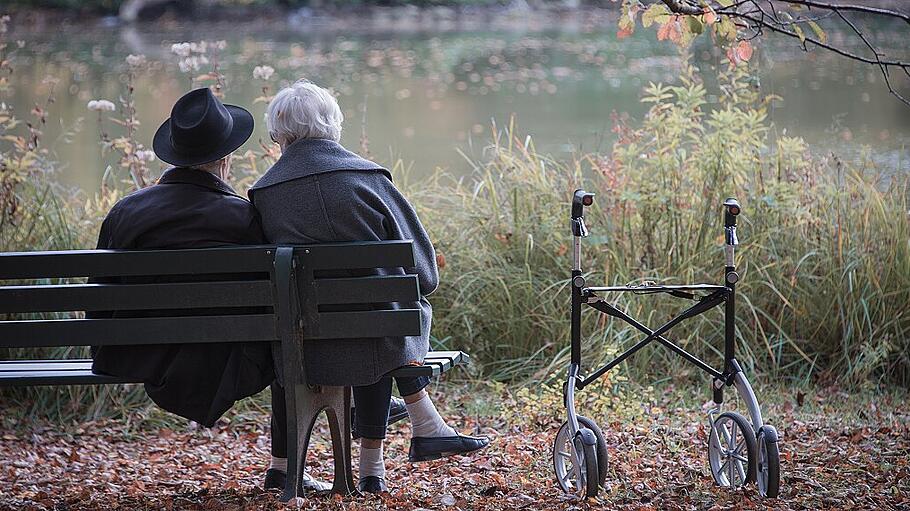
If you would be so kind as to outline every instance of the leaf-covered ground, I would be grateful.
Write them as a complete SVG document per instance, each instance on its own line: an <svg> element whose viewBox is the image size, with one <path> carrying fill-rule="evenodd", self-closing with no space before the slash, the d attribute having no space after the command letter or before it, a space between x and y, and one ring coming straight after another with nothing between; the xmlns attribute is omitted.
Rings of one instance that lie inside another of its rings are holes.
<svg viewBox="0 0 910 511"><path fill-rule="evenodd" d="M659 398L628 419L600 420L609 445L610 469L607 486L598 498L580 503L564 496L555 484L549 457L560 411L549 399L511 397L491 390L472 397L473 406L454 405L452 398L440 405L463 430L492 436L492 446L479 454L411 466L406 460L409 430L406 422L392 427L387 448L390 494L378 497L317 497L300 500L290 506L306 509L596 509L603 508L648 509L772 508L783 509L910 509L910 402L894 395L858 398L831 389L785 399L765 412L782 432L782 494L778 500L760 500L754 487L734 492L714 487L706 467L706 421L702 409ZM182 426L169 429L129 428L124 422L98 421L64 429L45 423L9 428L0 435L0 509L105 509L272 509L282 507L276 493L259 490L268 453L265 416L259 421L234 421L211 430ZM322 440L311 450L310 463L317 477L330 479L330 450Z"/></svg>

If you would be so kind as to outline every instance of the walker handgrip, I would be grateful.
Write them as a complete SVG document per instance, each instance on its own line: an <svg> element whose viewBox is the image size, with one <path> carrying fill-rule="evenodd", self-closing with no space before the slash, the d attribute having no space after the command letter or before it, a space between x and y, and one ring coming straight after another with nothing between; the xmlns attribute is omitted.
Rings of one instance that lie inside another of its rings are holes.
<svg viewBox="0 0 910 511"><path fill-rule="evenodd" d="M730 197L725 200L723 204L725 208L724 223L724 227L736 227L736 216L741 213L741 206L735 198Z"/></svg>
<svg viewBox="0 0 910 511"><path fill-rule="evenodd" d="M586 192L582 189L577 189L574 193L572 204L572 220L582 218L584 213L583 208L587 206L592 206L595 194Z"/></svg>

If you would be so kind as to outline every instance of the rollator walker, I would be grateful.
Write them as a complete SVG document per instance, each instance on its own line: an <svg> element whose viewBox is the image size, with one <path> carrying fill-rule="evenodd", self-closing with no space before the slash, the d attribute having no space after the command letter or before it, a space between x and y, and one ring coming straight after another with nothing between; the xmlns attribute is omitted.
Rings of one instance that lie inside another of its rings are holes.
<svg viewBox="0 0 910 511"><path fill-rule="evenodd" d="M735 198L724 200L725 259L724 284L667 285L647 283L640 285L589 287L581 269L581 240L589 235L584 220L584 208L593 205L594 194L576 189L572 200L571 221L574 245L571 279L571 359L564 388L564 400L569 418L558 431L553 451L554 470L559 486L566 492L580 498L595 497L607 477L607 448L602 431L595 422L576 413L575 394L652 342L657 341L711 376L714 406L709 412L708 461L714 481L721 487L737 488L756 481L762 497L778 497L780 468L777 430L764 422L759 403L747 378L735 357L735 289L739 276L734 265L734 255L737 244L736 220L742 209ZM644 338L610 362L585 376L582 372L581 333L581 314L584 305L625 322L644 334ZM715 369L664 336L669 330L685 320L699 315L720 305L724 305L724 365L722 370ZM605 301L602 295L624 292L643 294L665 293L694 303L655 331ZM723 412L724 388L733 386L747 408L749 418L732 411Z"/></svg>

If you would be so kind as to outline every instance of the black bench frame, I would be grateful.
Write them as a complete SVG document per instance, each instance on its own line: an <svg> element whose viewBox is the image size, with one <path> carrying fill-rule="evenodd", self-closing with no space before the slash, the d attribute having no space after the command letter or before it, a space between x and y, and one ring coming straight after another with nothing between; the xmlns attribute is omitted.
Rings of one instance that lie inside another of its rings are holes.
<svg viewBox="0 0 910 511"><path fill-rule="evenodd" d="M414 268L414 255L411 241L382 241L293 246L255 246L203 249L127 251L108 250L0 253L0 281L29 281L23 284L0 285L0 316L90 310L141 311L214 308L224 312L175 317L142 317L91 319L52 319L0 320L0 347L17 348L217 342L271 342L280 347L288 411L288 483L282 495L283 502L303 495L302 476L312 430L319 413L325 410L331 430L335 471L332 493L355 494L351 465L351 387L308 386L303 358L303 342L330 342L334 339L421 335L420 310L406 307L420 298L416 275L379 275L321 278L319 272L369 271L379 268ZM22 360L0 361L0 386L68 385L134 383L139 382L91 373L91 360ZM458 351L430 352L422 365L401 367L389 376L436 376L469 360L466 354ZM56 279L128 277L133 279L161 275L210 276L210 281L107 284L53 283ZM220 274L247 274L250 280L218 280ZM331 312L323 311L321 305L331 305Z"/></svg>

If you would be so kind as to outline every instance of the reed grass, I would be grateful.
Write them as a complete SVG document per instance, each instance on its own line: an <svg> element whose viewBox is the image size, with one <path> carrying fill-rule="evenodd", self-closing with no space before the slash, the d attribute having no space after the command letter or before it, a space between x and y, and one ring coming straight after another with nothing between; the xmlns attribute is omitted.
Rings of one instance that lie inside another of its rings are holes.
<svg viewBox="0 0 910 511"><path fill-rule="evenodd" d="M536 384L567 365L569 340L569 271L571 266L569 202L573 189L583 187L599 195L586 217L592 234L583 247L587 282L617 285L646 281L722 283L723 270L721 202L732 195L741 201L737 330L739 361L762 378L801 384L813 381L848 385L909 384L910 377L910 178L883 172L864 162L855 167L835 158L818 158L797 138L771 137L763 103L744 85L744 73L735 70L720 77L727 94L715 109L707 105L705 88L691 71L679 87L650 86L643 100L654 104L640 126L618 125L619 141L610 155L579 155L569 161L556 161L537 152L531 138L519 136L514 126L497 128L485 161L474 162L479 172L475 181L439 176L410 190L445 262L440 290L433 297L435 335L452 340L448 346L469 350L490 378ZM636 330L591 311L584 314L584 365L590 369L642 337ZM673 329L671 337L686 349L719 367L723 348L723 315L719 308ZM644 378L684 378L697 373L667 349L649 346L623 365L632 376ZM625 294L614 299L619 307L653 325L661 324L687 305L676 298Z"/></svg>
<svg viewBox="0 0 910 511"><path fill-rule="evenodd" d="M0 230L0 251L64 250L90 247L93 243L97 224L94 216L85 214L81 196L70 194L55 183L49 166L42 170L39 166L16 187L20 206L16 218L6 218ZM118 386L15 387L2 389L2 399L6 405L18 405L23 414L6 418L18 422L38 416L58 422L81 421L113 416L142 420L147 415L148 399L140 385ZM0 348L0 360L24 358L41 359L85 358L89 356L87 347L62 347L54 348L14 349ZM61 319L81 316L81 312L17 315L15 319ZM61 280L42 284L54 284L65 282Z"/></svg>
<svg viewBox="0 0 910 511"><path fill-rule="evenodd" d="M592 235L584 243L585 275L589 283L720 282L723 272L721 201L731 195L741 201L737 332L739 341L738 359L760 379L791 385L818 382L855 387L910 383L910 176L813 154L801 139L774 135L762 102L747 85L743 69L721 73L721 103L709 106L705 87L691 70L678 86L650 85L642 98L653 107L639 124L616 123L617 145L607 154L580 154L561 160L543 154L514 126L493 126L490 144L471 178L460 179L442 174L404 184L439 251L442 283L431 299L434 306L433 347L466 350L476 363L471 376L533 387L551 381L565 368L569 354L569 275L571 248L568 208L572 191L580 186L599 194L586 216ZM32 168L17 185L17 213L0 224L0 251L84 248L92 247L99 219L119 196L113 188L87 199L51 185L50 161ZM24 405L23 418L39 415L61 422L111 416L155 424L168 419L150 411L144 390L134 385L2 389L4 405ZM584 315L583 361L590 370L642 337L630 327L590 311ZM722 312L718 309L676 327L670 336L689 351L717 365L722 355ZM643 350L619 368L636 381L684 379L700 374L657 345ZM687 304L670 297L623 294L615 304L651 325L664 322ZM42 356L64 358L86 356L83 348L26 351L8 350L1 357ZM241 406L245 410L260 409L262 396Z"/></svg>

